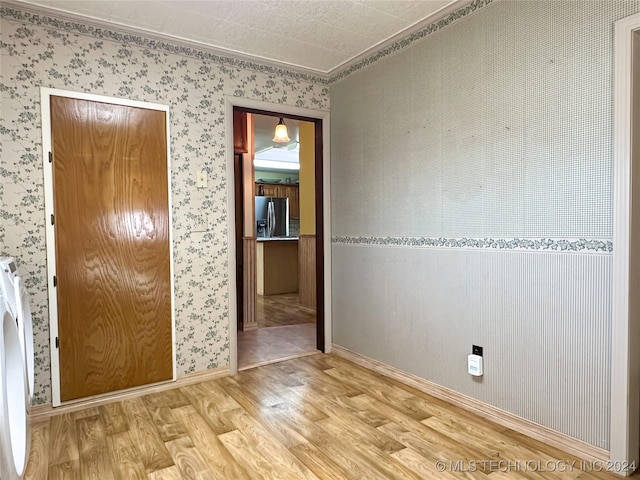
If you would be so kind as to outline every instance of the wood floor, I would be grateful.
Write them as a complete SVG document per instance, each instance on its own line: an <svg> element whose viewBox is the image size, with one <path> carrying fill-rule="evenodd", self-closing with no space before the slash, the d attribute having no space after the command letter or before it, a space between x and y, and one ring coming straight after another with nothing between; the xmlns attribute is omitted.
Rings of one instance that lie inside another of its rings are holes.
<svg viewBox="0 0 640 480"><path fill-rule="evenodd" d="M259 327L271 327L316 322L315 312L301 306L299 302L299 295L296 293L289 294L269 295L267 296L257 295L256 306L256 320Z"/></svg>
<svg viewBox="0 0 640 480"><path fill-rule="evenodd" d="M147 479L333 479L448 479L452 478L501 479L619 479L615 474L581 472L580 467L589 465L564 453L369 371L333 355L314 355L248 370L234 376L54 417L33 427L31 455L26 479L120 479L124 480ZM549 471L555 466L564 466L564 473ZM547 469L542 472L522 471L527 464L530 469ZM512 471L520 464L520 472Z"/></svg>

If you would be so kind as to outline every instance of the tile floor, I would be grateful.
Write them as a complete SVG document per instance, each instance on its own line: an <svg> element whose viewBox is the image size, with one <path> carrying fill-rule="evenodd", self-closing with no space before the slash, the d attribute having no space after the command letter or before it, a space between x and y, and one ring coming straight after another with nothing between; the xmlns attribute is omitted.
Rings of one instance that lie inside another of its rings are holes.
<svg viewBox="0 0 640 480"><path fill-rule="evenodd" d="M294 358L307 354L317 353L316 346L316 323L305 323L296 325L262 328L246 332L238 332L238 365L241 370L282 360Z"/></svg>
<svg viewBox="0 0 640 480"><path fill-rule="evenodd" d="M256 312L258 329L246 332L238 331L238 368L241 370L318 352L316 346L316 325L314 312L299 306L297 294L284 294L286 295L258 296Z"/></svg>

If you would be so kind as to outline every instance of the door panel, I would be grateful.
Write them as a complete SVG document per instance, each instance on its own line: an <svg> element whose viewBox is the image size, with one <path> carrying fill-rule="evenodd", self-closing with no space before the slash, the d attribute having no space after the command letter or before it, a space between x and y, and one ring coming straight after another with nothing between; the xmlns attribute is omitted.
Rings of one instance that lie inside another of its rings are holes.
<svg viewBox="0 0 640 480"><path fill-rule="evenodd" d="M166 112L63 97L51 96L51 110L57 288L61 400L65 401L171 379L173 375L169 219L168 198Z"/></svg>

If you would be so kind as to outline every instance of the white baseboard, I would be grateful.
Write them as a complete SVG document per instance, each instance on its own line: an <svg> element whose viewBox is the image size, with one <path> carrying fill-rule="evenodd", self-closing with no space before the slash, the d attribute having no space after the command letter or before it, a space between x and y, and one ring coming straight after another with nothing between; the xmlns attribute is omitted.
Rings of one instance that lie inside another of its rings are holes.
<svg viewBox="0 0 640 480"><path fill-rule="evenodd" d="M578 457L591 462L602 461L607 462L610 456L608 451L508 412L478 400L380 362L351 351L343 347L333 344L333 353L364 367L398 381L430 395L462 408L503 426L504 426Z"/></svg>
<svg viewBox="0 0 640 480"><path fill-rule="evenodd" d="M174 382L168 382L149 386L145 386L120 392L106 394L53 408L51 404L36 405L31 408L30 413L31 422L38 422L60 414L76 412L87 408L94 407L110 403L134 398L149 394L155 393L186 386L218 378L224 377L229 375L229 367L221 367L214 369L192 373L183 376L179 378Z"/></svg>

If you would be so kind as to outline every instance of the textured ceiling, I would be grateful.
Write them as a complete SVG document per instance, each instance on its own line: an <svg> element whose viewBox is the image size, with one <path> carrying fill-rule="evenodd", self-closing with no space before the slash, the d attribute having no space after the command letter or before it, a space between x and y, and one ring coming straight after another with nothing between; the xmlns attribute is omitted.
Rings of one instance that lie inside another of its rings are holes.
<svg viewBox="0 0 640 480"><path fill-rule="evenodd" d="M93 23L117 25L139 32L144 31L163 36L169 36L233 55L322 75L331 75L398 39L413 32L468 2L464 0L251 0L163 1L21 0L20 3L28 3L67 13L75 18L79 15Z"/></svg>

